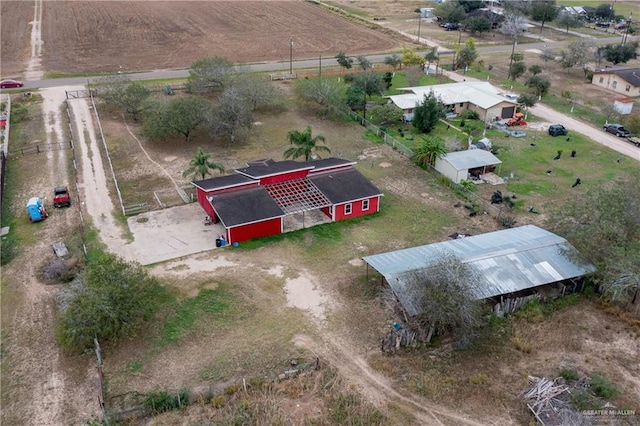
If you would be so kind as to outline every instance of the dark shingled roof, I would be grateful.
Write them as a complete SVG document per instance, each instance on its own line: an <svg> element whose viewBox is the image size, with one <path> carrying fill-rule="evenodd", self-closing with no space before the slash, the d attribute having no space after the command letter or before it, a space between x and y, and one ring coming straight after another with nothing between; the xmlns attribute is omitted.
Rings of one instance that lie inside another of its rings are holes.
<svg viewBox="0 0 640 426"><path fill-rule="evenodd" d="M245 176L237 174L232 174L234 175L229 175L211 178L192 182L193 185L205 191L209 191L213 190L245 185L251 183L256 183L256 181L249 178Z"/></svg>
<svg viewBox="0 0 640 426"><path fill-rule="evenodd" d="M244 168L236 169L236 172L255 179L290 172L304 170L308 170L314 167L307 162L299 162L288 160L276 162L266 160L259 162L253 162Z"/></svg>
<svg viewBox="0 0 640 426"><path fill-rule="evenodd" d="M208 197L211 201L218 216L226 228L251 223L284 216L284 213L265 189L261 186L221 194Z"/></svg>
<svg viewBox="0 0 640 426"><path fill-rule="evenodd" d="M359 172L354 169L349 170L342 170L308 177L332 203L337 204L366 198L374 196L382 195L382 192L369 181Z"/></svg>
<svg viewBox="0 0 640 426"><path fill-rule="evenodd" d="M627 82L636 87L640 87L640 68L634 67L608 66L604 68L597 68L595 71L596 74L609 73L614 74L625 80Z"/></svg>

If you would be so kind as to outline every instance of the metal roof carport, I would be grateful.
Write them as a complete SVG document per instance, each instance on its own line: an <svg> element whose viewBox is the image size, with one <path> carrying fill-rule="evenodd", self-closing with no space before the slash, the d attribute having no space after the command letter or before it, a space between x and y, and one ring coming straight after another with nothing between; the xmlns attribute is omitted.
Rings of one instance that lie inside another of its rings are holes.
<svg viewBox="0 0 640 426"><path fill-rule="evenodd" d="M479 273L481 280L479 287L472 289L475 299L485 299L501 295L513 293L564 280L580 277L595 271L595 267L590 264L581 264L576 261L577 250L562 237L533 225L518 227L432 244L363 257L364 261L383 276L408 314L413 316L419 314L419 296L414 293L413 297L405 291L406 285L402 277L408 272L423 269L438 262L443 253L450 253L469 265Z"/></svg>

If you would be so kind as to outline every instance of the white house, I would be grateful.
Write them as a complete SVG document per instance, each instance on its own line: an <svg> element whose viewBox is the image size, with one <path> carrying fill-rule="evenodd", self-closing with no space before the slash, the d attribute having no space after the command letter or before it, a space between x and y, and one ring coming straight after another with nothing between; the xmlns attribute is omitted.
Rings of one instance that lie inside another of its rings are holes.
<svg viewBox="0 0 640 426"><path fill-rule="evenodd" d="M455 183L459 183L463 180L466 180L473 176L478 177L483 174L493 171L497 165L501 164L501 161L490 152L478 148L473 150L467 150L448 153L441 157L436 158L435 169Z"/></svg>
<svg viewBox="0 0 640 426"><path fill-rule="evenodd" d="M619 113L623 115L627 115L631 114L634 102L634 99L626 97L619 97L614 100L614 109Z"/></svg>
<svg viewBox="0 0 640 426"><path fill-rule="evenodd" d="M403 110L403 117L405 121L412 121L415 107L421 104L425 96L432 92L440 99L450 112L459 114L467 110L472 110L478 113L480 120L489 121L496 119L512 118L515 113L517 102L509 98L499 89L487 82L477 82L461 82L427 86L417 86L398 89L407 93L390 96L388 100Z"/></svg>

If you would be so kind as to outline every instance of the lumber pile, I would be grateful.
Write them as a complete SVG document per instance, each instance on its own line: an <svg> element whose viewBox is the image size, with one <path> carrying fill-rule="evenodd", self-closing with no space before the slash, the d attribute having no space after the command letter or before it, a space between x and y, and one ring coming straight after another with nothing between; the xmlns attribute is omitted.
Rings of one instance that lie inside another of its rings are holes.
<svg viewBox="0 0 640 426"><path fill-rule="evenodd" d="M529 389L524 392L520 396L527 401L527 406L533 414L539 423L545 426L586 426L591 424L590 420L581 413L571 408L569 404L569 400L571 388L565 384L563 378L557 378L553 380L542 377L528 376Z"/></svg>

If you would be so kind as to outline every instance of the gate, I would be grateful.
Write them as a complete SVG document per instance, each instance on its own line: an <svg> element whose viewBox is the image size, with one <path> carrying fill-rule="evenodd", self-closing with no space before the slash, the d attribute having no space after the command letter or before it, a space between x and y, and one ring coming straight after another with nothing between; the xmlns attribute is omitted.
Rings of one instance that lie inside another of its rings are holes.
<svg viewBox="0 0 640 426"><path fill-rule="evenodd" d="M81 90L65 91L66 95L66 99L71 99L88 98L92 96L97 96L97 89L83 89Z"/></svg>

